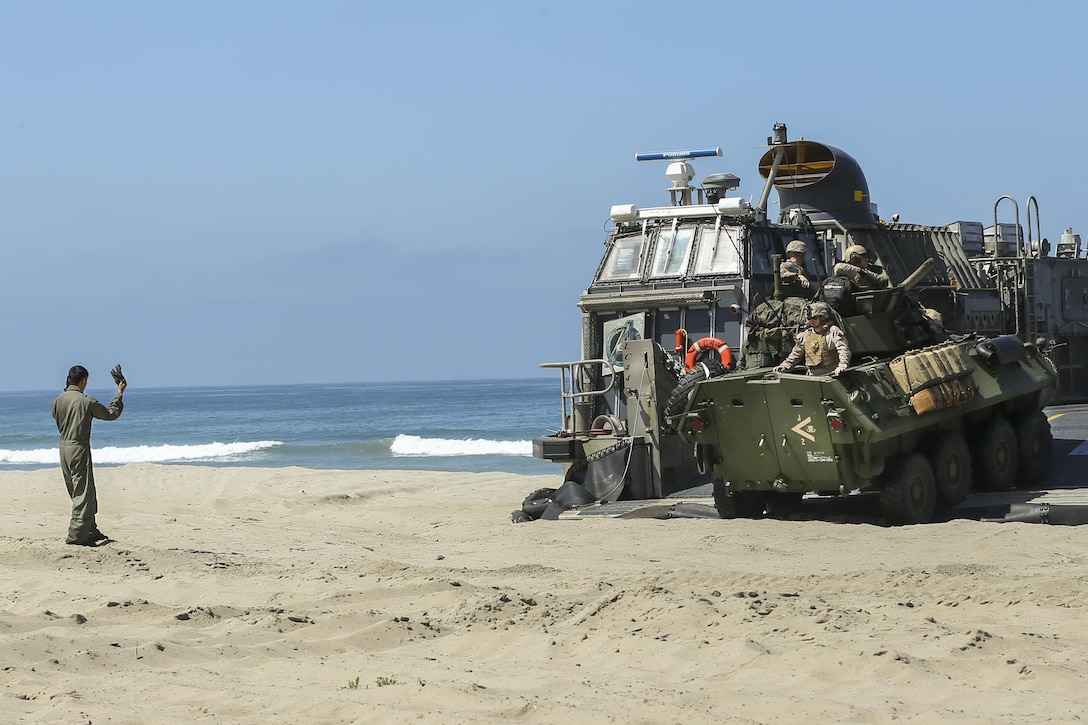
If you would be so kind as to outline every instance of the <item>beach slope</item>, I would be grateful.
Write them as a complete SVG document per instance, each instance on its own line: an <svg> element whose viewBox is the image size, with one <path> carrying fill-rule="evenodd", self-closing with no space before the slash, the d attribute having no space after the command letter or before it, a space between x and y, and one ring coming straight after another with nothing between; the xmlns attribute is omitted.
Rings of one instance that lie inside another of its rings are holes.
<svg viewBox="0 0 1088 725"><path fill-rule="evenodd" d="M125 723L229 722L626 723L920 722L1013 723L1076 722L1088 709L1088 558L1084 528L966 521L894 528L823 521L596 519L510 523L509 515L532 489L558 485L555 477L391 471L330 471L137 464L96 470L100 503L99 526L117 541L99 549L64 545L69 503L58 470L0 473L0 572L0 693L8 722Z"/></svg>

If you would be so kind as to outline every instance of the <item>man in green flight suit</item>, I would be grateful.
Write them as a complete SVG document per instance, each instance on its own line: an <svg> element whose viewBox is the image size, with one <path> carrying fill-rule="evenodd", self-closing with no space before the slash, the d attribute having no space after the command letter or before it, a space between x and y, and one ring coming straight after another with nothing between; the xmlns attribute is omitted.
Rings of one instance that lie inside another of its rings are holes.
<svg viewBox="0 0 1088 725"><path fill-rule="evenodd" d="M66 486L73 503L70 525L66 543L85 546L98 546L111 542L109 538L98 530L95 518L98 509L92 462L90 442L92 419L115 420L121 415L123 408L122 396L127 386L123 377L119 379L117 393L107 407L85 393L89 377L87 369L79 364L70 369L66 382L67 388L53 401L52 412L60 434L60 463Z"/></svg>

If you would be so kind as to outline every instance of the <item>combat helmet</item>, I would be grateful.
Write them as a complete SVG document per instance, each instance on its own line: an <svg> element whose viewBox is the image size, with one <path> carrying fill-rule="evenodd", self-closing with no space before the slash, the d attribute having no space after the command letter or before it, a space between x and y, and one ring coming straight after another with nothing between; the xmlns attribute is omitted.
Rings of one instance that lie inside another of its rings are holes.
<svg viewBox="0 0 1088 725"><path fill-rule="evenodd" d="M807 249L805 243L800 240L796 239L789 242L786 248L787 254L797 253L802 255L806 253Z"/></svg>
<svg viewBox="0 0 1088 725"><path fill-rule="evenodd" d="M862 256L868 256L868 252L866 248L860 245L856 244L850 246L844 251L844 255L847 262L853 264L857 262Z"/></svg>
<svg viewBox="0 0 1088 725"><path fill-rule="evenodd" d="M807 318L810 319L817 317L821 317L826 321L831 319L830 311L828 305L824 302L817 301L809 304L808 307Z"/></svg>

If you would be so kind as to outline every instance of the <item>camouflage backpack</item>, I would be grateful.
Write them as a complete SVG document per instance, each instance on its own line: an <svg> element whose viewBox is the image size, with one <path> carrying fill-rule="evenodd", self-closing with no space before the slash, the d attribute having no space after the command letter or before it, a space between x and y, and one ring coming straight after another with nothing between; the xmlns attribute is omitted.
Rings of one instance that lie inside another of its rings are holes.
<svg viewBox="0 0 1088 725"><path fill-rule="evenodd" d="M752 369L776 365L788 355L795 343L795 334L807 325L806 312L808 300L796 297L788 297L783 300L767 300L759 304L749 315L746 322L747 336L738 369Z"/></svg>

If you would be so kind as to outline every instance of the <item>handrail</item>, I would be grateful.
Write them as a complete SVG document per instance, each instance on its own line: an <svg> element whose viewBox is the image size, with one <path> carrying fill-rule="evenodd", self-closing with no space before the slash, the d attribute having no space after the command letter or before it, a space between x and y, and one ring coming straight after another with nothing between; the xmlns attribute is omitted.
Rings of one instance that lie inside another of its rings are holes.
<svg viewBox="0 0 1088 725"><path fill-rule="evenodd" d="M561 388L562 422L560 430L568 430L568 422L571 433L578 429L574 417L575 407L580 402L586 403L589 399L607 394L614 389L617 376L616 368L612 362L602 359L586 359L577 361L563 362L541 363L540 368L552 368L561 370ZM576 376L576 371L580 372L581 368L597 364L607 366L609 379L607 387L597 390L584 390L577 389L577 382L581 376ZM568 401L570 401L570 408L568 413ZM588 428L588 423L584 427Z"/></svg>
<svg viewBox="0 0 1088 725"><path fill-rule="evenodd" d="M1019 210L1019 206L1014 198L1004 194L996 200L994 207L994 251L993 258L999 258L999 251L1004 241L998 221L998 208L1001 202L1007 199L1013 203L1015 212L1016 257L1019 259L1023 257ZM1014 291L1011 295L1015 325L1014 333L1019 336L1020 332L1020 295ZM1003 272L999 269L997 276L997 283L998 299L1006 299L1006 283Z"/></svg>
<svg viewBox="0 0 1088 725"><path fill-rule="evenodd" d="M1004 240L998 220L998 208L1002 200L1008 200L1012 202L1014 206L1015 216L1015 229L1016 257L1023 257L1022 244L1019 210L1018 204L1014 198L1008 195L1001 195L994 204L994 257L1002 256L998 254L1001 244Z"/></svg>
<svg viewBox="0 0 1088 725"><path fill-rule="evenodd" d="M1028 197L1026 204L1027 228L1027 244L1028 256L1040 258L1043 254L1041 231L1041 224L1039 214L1039 208L1036 196L1032 195ZM1033 206L1035 211L1036 227L1035 233L1039 235L1039 240L1033 239L1031 212ZM1033 252L1033 242L1037 242Z"/></svg>

